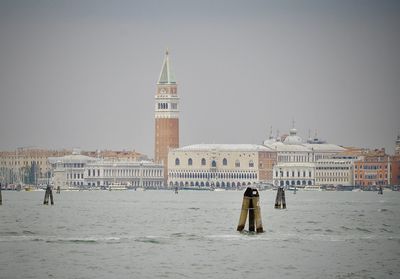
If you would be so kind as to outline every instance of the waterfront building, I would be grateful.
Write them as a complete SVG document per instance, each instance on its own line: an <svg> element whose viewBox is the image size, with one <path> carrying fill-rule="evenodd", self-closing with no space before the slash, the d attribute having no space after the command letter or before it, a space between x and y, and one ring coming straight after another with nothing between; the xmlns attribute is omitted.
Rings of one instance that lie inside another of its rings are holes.
<svg viewBox="0 0 400 279"><path fill-rule="evenodd" d="M163 171L164 171L162 164L157 164L150 161L143 161L123 160L117 161L116 160L105 160L98 160L87 163L84 169L84 178L85 184L89 187L93 187L108 188L109 185L114 184L120 184L125 186L128 188L136 188L138 187L148 189L158 189L163 187L164 175Z"/></svg>
<svg viewBox="0 0 400 279"><path fill-rule="evenodd" d="M395 155L400 155L400 133L397 137L395 144Z"/></svg>
<svg viewBox="0 0 400 279"><path fill-rule="evenodd" d="M57 156L63 156L71 153L71 150L50 150L35 148L18 148L13 151L0 151L0 182L4 184L27 184L42 185L48 184L48 181L51 176L51 165L48 161L48 157Z"/></svg>
<svg viewBox="0 0 400 279"><path fill-rule="evenodd" d="M390 176L390 161L389 156L385 152L385 148L381 149L377 149L365 152L360 159L354 162L354 181L355 185L363 188L367 189L380 186L385 186L389 184Z"/></svg>
<svg viewBox="0 0 400 279"><path fill-rule="evenodd" d="M294 187L303 187L312 185L316 185L316 167L315 163L319 160L331 158L335 155L345 150L345 148L333 144L329 144L319 140L310 141L306 144L301 137L297 135L297 130L293 127L288 134L281 137L274 138L270 136L268 140L264 141L264 145L277 153L277 162L273 169L273 183L275 186Z"/></svg>
<svg viewBox="0 0 400 279"><path fill-rule="evenodd" d="M400 154L392 156L391 155L391 160L390 158L391 164L391 171L390 180L389 184L392 185L400 186Z"/></svg>
<svg viewBox="0 0 400 279"><path fill-rule="evenodd" d="M73 189L83 189L86 185L84 181L85 166L90 162L98 160L97 158L87 156L80 154L79 150L74 150L73 154L60 157L52 157L48 158L49 163L51 164L53 168L52 183L53 187L57 189L59 186L61 190Z"/></svg>
<svg viewBox="0 0 400 279"><path fill-rule="evenodd" d="M258 183L272 183L272 168L276 161L276 153L272 150L262 145L244 144L196 144L170 150L168 158L168 187L176 187L223 188L230 189Z"/></svg>
<svg viewBox="0 0 400 279"><path fill-rule="evenodd" d="M335 187L340 186L353 186L354 184L353 172L354 162L357 158L348 158L338 157L340 158L323 159L316 161L316 167L315 184L319 186L331 186Z"/></svg>
<svg viewBox="0 0 400 279"><path fill-rule="evenodd" d="M170 148L179 148L179 98L177 92L177 85L174 74L173 74L170 63L168 50L167 49L164 59L163 64L157 85L157 89L155 97L155 148L154 161L157 163L162 163L164 166L164 174L165 172L164 182L166 183L167 179L168 161L168 153Z"/></svg>

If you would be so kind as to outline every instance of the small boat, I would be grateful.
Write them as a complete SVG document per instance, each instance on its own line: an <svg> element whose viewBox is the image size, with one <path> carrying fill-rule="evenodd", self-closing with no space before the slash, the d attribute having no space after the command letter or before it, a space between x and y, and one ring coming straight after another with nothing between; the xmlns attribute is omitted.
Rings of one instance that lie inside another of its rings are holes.
<svg viewBox="0 0 400 279"><path fill-rule="evenodd" d="M120 190L127 190L127 186L125 184L119 183L113 183L109 185L108 188L109 191Z"/></svg>
<svg viewBox="0 0 400 279"><path fill-rule="evenodd" d="M307 185L309 186L305 186L304 189L304 190L309 191L320 191L324 190L320 187L322 186L312 185Z"/></svg>

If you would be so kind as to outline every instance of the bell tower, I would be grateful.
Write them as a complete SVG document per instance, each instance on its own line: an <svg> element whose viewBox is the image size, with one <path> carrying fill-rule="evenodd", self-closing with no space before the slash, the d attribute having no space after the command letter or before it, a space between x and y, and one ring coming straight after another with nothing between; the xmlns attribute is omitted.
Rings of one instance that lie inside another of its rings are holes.
<svg viewBox="0 0 400 279"><path fill-rule="evenodd" d="M157 84L157 89L155 97L155 151L154 160L158 163L163 163L164 167L164 183L166 187L168 173L168 152L170 148L179 148L179 98L177 94L177 86L176 81L171 69L168 50L167 49L164 59L160 75Z"/></svg>

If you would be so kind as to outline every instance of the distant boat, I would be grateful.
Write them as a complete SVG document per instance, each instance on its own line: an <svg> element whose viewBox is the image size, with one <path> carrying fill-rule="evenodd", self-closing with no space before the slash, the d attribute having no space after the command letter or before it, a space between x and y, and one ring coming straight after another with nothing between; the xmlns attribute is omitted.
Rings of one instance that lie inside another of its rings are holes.
<svg viewBox="0 0 400 279"><path fill-rule="evenodd" d="M127 190L127 186L125 184L119 183L113 183L109 185L108 189L109 191L120 190Z"/></svg>
<svg viewBox="0 0 400 279"><path fill-rule="evenodd" d="M227 191L223 188L215 188L214 191L219 192Z"/></svg>
<svg viewBox="0 0 400 279"><path fill-rule="evenodd" d="M322 186L312 185L307 185L309 186L305 186L304 189L304 190L309 191L320 191L324 190L320 187Z"/></svg>
<svg viewBox="0 0 400 279"><path fill-rule="evenodd" d="M362 190L360 188L356 188L351 191L353 192L362 192Z"/></svg>

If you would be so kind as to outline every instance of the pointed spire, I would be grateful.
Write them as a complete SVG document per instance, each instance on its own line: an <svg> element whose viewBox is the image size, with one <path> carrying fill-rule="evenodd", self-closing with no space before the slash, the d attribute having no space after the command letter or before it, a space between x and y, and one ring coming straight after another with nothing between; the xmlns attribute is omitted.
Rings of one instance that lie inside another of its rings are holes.
<svg viewBox="0 0 400 279"><path fill-rule="evenodd" d="M271 124L270 128L270 132L269 139L273 139L273 128Z"/></svg>
<svg viewBox="0 0 400 279"><path fill-rule="evenodd" d="M176 83L174 74L172 72L169 60L169 52L167 48L166 50L162 68L161 71L158 82L158 84L174 84Z"/></svg>

